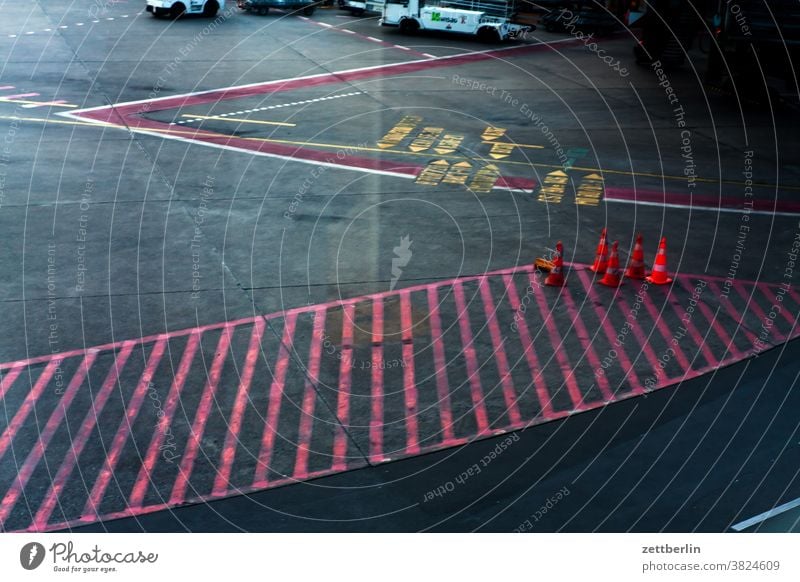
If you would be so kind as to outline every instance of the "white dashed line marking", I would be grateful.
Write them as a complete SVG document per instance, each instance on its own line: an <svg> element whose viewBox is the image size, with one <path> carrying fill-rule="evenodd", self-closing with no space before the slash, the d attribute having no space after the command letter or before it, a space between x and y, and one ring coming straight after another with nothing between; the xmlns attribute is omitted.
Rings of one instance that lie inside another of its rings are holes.
<svg viewBox="0 0 800 582"><path fill-rule="evenodd" d="M356 34L356 32L352 30L346 29L342 29L343 32L351 34Z"/></svg>
<svg viewBox="0 0 800 582"><path fill-rule="evenodd" d="M307 104L359 95L364 94L363 90L349 93L318 98L281 104L277 104L253 109L226 113L222 113L216 116L222 118L231 116L270 110L280 108ZM183 124L199 121L204 121L201 119L188 119L184 120L180 120L172 123Z"/></svg>
<svg viewBox="0 0 800 582"><path fill-rule="evenodd" d="M365 37L369 40L376 42L382 42L380 39L370 36Z"/></svg>
<svg viewBox="0 0 800 582"><path fill-rule="evenodd" d="M85 24L82 22L78 22L80 23L76 23L76 26L82 26Z"/></svg>
<svg viewBox="0 0 800 582"><path fill-rule="evenodd" d="M409 51L412 50L408 47L403 46L399 45L394 45L394 47L403 50Z"/></svg>

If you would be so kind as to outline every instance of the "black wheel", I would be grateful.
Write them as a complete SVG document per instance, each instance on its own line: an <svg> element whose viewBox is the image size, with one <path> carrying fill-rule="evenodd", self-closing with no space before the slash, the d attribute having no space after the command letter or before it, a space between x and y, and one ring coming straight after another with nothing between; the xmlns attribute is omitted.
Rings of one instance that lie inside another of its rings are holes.
<svg viewBox="0 0 800 582"><path fill-rule="evenodd" d="M170 10L170 16L173 18L179 18L184 14L186 9L184 4L180 3L175 3Z"/></svg>
<svg viewBox="0 0 800 582"><path fill-rule="evenodd" d="M500 37L498 32L496 28L490 27L484 27L478 30L478 37L480 41L487 43L495 43L500 41Z"/></svg>
<svg viewBox="0 0 800 582"><path fill-rule="evenodd" d="M399 26L401 33L408 34L414 34L419 30L420 26L416 20L412 18L406 18L401 20Z"/></svg>
<svg viewBox="0 0 800 582"><path fill-rule="evenodd" d="M356 17L360 17L364 15L365 10L363 9L356 9L352 11L351 14Z"/></svg>
<svg viewBox="0 0 800 582"><path fill-rule="evenodd" d="M216 16L218 12L219 8L219 3L215 0L209 0L204 7L203 12L203 16L211 18Z"/></svg>
<svg viewBox="0 0 800 582"><path fill-rule="evenodd" d="M315 8L314 6L306 6L302 11L303 15L308 17L309 16L313 15Z"/></svg>
<svg viewBox="0 0 800 582"><path fill-rule="evenodd" d="M263 16L268 14L269 12L269 7L265 7L267 6L263 7L259 7L258 10L258 14Z"/></svg>

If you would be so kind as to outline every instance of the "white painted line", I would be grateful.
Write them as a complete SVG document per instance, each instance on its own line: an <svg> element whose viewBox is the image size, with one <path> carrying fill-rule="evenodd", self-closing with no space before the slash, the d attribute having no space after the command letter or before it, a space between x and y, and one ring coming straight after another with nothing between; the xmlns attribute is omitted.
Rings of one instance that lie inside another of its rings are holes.
<svg viewBox="0 0 800 582"><path fill-rule="evenodd" d="M18 36L15 34L11 34L7 36L10 38L15 38Z"/></svg>
<svg viewBox="0 0 800 582"><path fill-rule="evenodd" d="M98 23L101 21L97 20L92 20L92 23Z"/></svg>
<svg viewBox="0 0 800 582"><path fill-rule="evenodd" d="M371 36L369 36L365 37L369 40L376 42L383 42L382 40Z"/></svg>
<svg viewBox="0 0 800 582"><path fill-rule="evenodd" d="M27 35L33 35L34 33L34 31L28 31L24 33Z"/></svg>
<svg viewBox="0 0 800 582"><path fill-rule="evenodd" d="M106 20L108 21L112 21L116 19L113 17L107 17Z"/></svg>
<svg viewBox="0 0 800 582"><path fill-rule="evenodd" d="M82 26L85 24L82 22L78 22L80 23L76 23L76 26Z"/></svg>
<svg viewBox="0 0 800 582"><path fill-rule="evenodd" d="M744 211L742 209L693 206L678 204L663 203L620 199L603 197L606 203L615 203L632 204L644 206L651 206L665 208L671 208L695 211L708 211L730 213L736 213L740 214ZM798 213L761 210L750 210L747 214L760 214L770 216L798 216Z"/></svg>
<svg viewBox="0 0 800 582"><path fill-rule="evenodd" d="M356 32L352 30L346 29L341 29L343 32L351 34L356 34Z"/></svg>
<svg viewBox="0 0 800 582"><path fill-rule="evenodd" d="M392 45L396 48L403 50L409 51L412 50L408 47L407 47L400 45Z"/></svg>
<svg viewBox="0 0 800 582"><path fill-rule="evenodd" d="M791 510L797 507L800 507L800 498L799 498L760 514L732 526L733 531L742 531L766 520Z"/></svg>
<svg viewBox="0 0 800 582"><path fill-rule="evenodd" d="M43 30L46 32L51 32L52 30L51 28L47 28Z"/></svg>
<svg viewBox="0 0 800 582"><path fill-rule="evenodd" d="M69 27L66 25L60 25L59 28L61 29L65 29Z"/></svg>
<svg viewBox="0 0 800 582"><path fill-rule="evenodd" d="M383 70L390 71L395 68L417 63L429 62L427 58L410 61L404 61L396 63L375 65L315 74L304 76L287 78L264 82L259 82L241 85L153 98L117 103L112 106L106 105L59 113L62 117L76 115L75 119L82 121L88 121L80 118L77 114L93 111L146 103L156 103L160 101L197 96L206 94L264 86L274 86L290 81L307 80L373 70ZM507 49L501 49L493 48L438 57L426 55L439 61L444 61L503 50L504 54L509 54L513 55L515 50L528 49L533 46L548 46L568 42L574 42L574 38L570 37L552 41L521 45Z"/></svg>
<svg viewBox="0 0 800 582"><path fill-rule="evenodd" d="M437 57L434 55L427 53L421 53L422 55L427 57L430 58L446 58L444 57ZM467 54L469 54L468 52Z"/></svg>
<svg viewBox="0 0 800 582"><path fill-rule="evenodd" d="M121 18L128 18L129 15L125 14L126 15L122 15Z"/></svg>
<svg viewBox="0 0 800 582"><path fill-rule="evenodd" d="M316 23L319 24L321 26L329 28L332 28L332 25L326 23L320 22Z"/></svg>

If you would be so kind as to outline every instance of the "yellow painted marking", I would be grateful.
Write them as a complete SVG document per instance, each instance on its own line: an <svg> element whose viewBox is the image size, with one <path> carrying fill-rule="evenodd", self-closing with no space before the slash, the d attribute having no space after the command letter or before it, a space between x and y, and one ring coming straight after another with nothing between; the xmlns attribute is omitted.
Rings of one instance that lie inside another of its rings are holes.
<svg viewBox="0 0 800 582"><path fill-rule="evenodd" d="M422 120L419 116L410 115L404 117L377 142L378 148L385 149L397 146L409 135Z"/></svg>
<svg viewBox="0 0 800 582"><path fill-rule="evenodd" d="M578 205L598 206L602 197L604 190L602 175L594 173L588 175L584 176L575 194L575 203Z"/></svg>
<svg viewBox="0 0 800 582"><path fill-rule="evenodd" d="M491 150L489 154L491 158L498 159L507 157L513 152L515 147L514 144L510 144L502 142L495 142L492 146Z"/></svg>
<svg viewBox="0 0 800 582"><path fill-rule="evenodd" d="M434 186L439 184L444 177L450 165L446 160L435 160L427 165L420 173L416 179L416 183L426 185Z"/></svg>
<svg viewBox="0 0 800 582"><path fill-rule="evenodd" d="M500 128L489 126L483 132L481 136L483 140L495 140L505 135L507 130L504 128Z"/></svg>
<svg viewBox="0 0 800 582"><path fill-rule="evenodd" d="M438 146L433 149L439 155L449 154L455 151L461 144L464 138L464 136L460 134L453 134L447 133L440 140Z"/></svg>
<svg viewBox="0 0 800 582"><path fill-rule="evenodd" d="M540 145L526 144L512 143L514 144L507 144L515 147L531 149L544 149L544 146ZM487 144L491 144L498 143L488 140L483 140L482 143ZM500 143L506 143L505 141Z"/></svg>
<svg viewBox="0 0 800 582"><path fill-rule="evenodd" d="M539 191L538 198L539 202L554 203L559 203L562 201L569 178L563 171L557 170L550 173L544 178L542 186Z"/></svg>
<svg viewBox="0 0 800 582"><path fill-rule="evenodd" d="M416 137L408 147L409 150L413 152L419 152L427 150L432 146L444 129L439 127L426 127L421 130L420 134Z"/></svg>
<svg viewBox="0 0 800 582"><path fill-rule="evenodd" d="M471 191L478 193L487 193L491 191L500 175L498 167L493 164L489 164L478 170L472 181L468 187Z"/></svg>
<svg viewBox="0 0 800 582"><path fill-rule="evenodd" d="M446 176L442 180L443 183L461 185L465 185L472 172L472 165L468 162L464 161L453 164Z"/></svg>
<svg viewBox="0 0 800 582"><path fill-rule="evenodd" d="M253 120L231 117L209 116L183 114L182 117L207 120L230 121L232 122L258 124L293 127L297 124L292 123L269 121Z"/></svg>
<svg viewBox="0 0 800 582"><path fill-rule="evenodd" d="M18 99L10 99L0 98L0 102L11 103L25 104L56 107L74 108L78 107L77 105L61 103L49 102L43 102L26 100Z"/></svg>

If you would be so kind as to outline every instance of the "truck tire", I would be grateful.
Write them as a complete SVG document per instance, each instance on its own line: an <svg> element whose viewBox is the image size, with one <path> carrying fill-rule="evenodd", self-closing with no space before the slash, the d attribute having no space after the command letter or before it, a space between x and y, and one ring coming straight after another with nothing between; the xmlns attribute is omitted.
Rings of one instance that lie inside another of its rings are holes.
<svg viewBox="0 0 800 582"><path fill-rule="evenodd" d="M216 16L218 12L219 8L219 3L215 0L209 0L205 5L202 13L204 17L212 18Z"/></svg>
<svg viewBox="0 0 800 582"><path fill-rule="evenodd" d="M360 17L364 15L365 9L362 9L358 8L360 9L355 9L351 11L351 15L355 17Z"/></svg>
<svg viewBox="0 0 800 582"><path fill-rule="evenodd" d="M262 6L264 7L259 7L257 10L259 15L265 16L266 15L269 13L269 7L267 6Z"/></svg>
<svg viewBox="0 0 800 582"><path fill-rule="evenodd" d="M180 17L185 13L186 9L184 4L179 2L179 3L174 4L170 10L170 16L176 19Z"/></svg>
<svg viewBox="0 0 800 582"><path fill-rule="evenodd" d="M400 21L399 26L400 32L404 34L414 34L419 31L420 27L419 22L412 18L405 18Z"/></svg>
<svg viewBox="0 0 800 582"><path fill-rule="evenodd" d="M480 41L486 43L498 43L501 39L498 31L496 28L485 26L479 29L477 34Z"/></svg>
<svg viewBox="0 0 800 582"><path fill-rule="evenodd" d="M303 7L302 14L307 17L312 16L315 10L315 6L311 5L304 8Z"/></svg>

